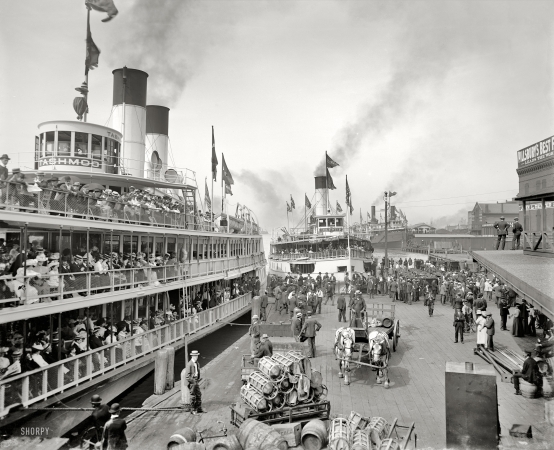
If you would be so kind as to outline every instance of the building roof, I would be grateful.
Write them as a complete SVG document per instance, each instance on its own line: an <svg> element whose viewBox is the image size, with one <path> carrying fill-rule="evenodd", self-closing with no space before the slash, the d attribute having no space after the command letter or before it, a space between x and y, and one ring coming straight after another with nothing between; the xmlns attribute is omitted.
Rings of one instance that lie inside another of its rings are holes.
<svg viewBox="0 0 554 450"><path fill-rule="evenodd" d="M424 223L419 223L409 226L410 229L416 228L425 227L432 229L435 229L435 227L429 225Z"/></svg>

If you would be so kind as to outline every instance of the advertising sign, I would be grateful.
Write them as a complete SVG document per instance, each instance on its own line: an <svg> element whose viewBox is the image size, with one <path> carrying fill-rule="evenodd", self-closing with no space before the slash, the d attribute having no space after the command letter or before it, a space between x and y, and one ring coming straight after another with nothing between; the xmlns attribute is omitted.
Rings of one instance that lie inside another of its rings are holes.
<svg viewBox="0 0 554 450"><path fill-rule="evenodd" d="M554 136L553 136L532 145L517 152L518 162L518 168L541 160L554 155Z"/></svg>
<svg viewBox="0 0 554 450"><path fill-rule="evenodd" d="M44 157L39 160L39 166L55 166L59 165L74 166L88 167L95 168L101 168L101 161L89 158L67 157Z"/></svg>

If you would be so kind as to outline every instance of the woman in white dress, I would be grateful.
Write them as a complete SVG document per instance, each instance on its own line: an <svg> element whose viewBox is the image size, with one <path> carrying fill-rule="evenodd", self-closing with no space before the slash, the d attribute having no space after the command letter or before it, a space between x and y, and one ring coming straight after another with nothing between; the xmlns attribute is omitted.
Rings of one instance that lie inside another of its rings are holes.
<svg viewBox="0 0 554 450"><path fill-rule="evenodd" d="M482 315L482 311L481 310L477 310L477 318L475 322L476 322L477 330L477 347L481 346L486 347L487 339L487 328L484 327L486 320Z"/></svg>

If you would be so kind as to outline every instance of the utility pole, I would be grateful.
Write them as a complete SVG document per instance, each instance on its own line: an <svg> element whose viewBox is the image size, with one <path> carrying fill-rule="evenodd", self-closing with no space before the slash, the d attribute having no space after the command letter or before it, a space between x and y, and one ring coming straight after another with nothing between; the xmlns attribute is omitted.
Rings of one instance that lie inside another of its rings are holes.
<svg viewBox="0 0 554 450"><path fill-rule="evenodd" d="M388 271L389 264L388 266L388 209L390 202L390 197L396 195L396 192L387 191L384 193L385 207L385 267Z"/></svg>

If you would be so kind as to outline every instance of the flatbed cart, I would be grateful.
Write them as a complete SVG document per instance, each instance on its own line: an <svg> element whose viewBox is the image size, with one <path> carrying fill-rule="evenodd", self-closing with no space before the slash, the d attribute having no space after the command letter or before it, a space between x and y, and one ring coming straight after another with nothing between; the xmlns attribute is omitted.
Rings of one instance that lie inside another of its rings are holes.
<svg viewBox="0 0 554 450"><path fill-rule="evenodd" d="M242 354L241 373L241 378L243 385L247 384L250 374L258 370L258 366L259 358L252 359L250 354Z"/></svg>
<svg viewBox="0 0 554 450"><path fill-rule="evenodd" d="M319 402L303 403L292 406L287 406L280 409L268 412L260 413L246 405L233 403L230 407L231 411L231 424L240 427L243 422L250 418L268 424L275 424L290 423L298 421L308 421L314 419L327 420L330 416L331 405L327 399Z"/></svg>
<svg viewBox="0 0 554 450"><path fill-rule="evenodd" d="M366 312L362 314L362 327L357 327L353 326L355 321L353 315L353 311L350 312L350 327L353 328L356 334L356 343L368 343L367 336L373 331L378 331L386 333L392 343L392 348L395 353L400 336L400 322L395 315L395 304L372 302L366 302Z"/></svg>

